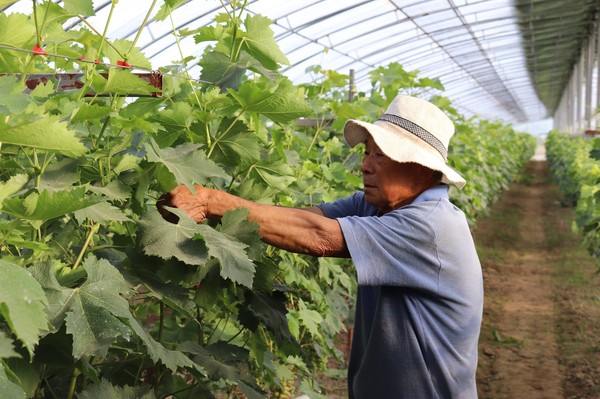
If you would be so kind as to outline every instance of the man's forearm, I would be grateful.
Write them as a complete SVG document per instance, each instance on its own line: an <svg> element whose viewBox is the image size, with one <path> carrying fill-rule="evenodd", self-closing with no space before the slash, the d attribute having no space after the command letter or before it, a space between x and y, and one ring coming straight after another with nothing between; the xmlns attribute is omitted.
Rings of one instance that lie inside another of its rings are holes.
<svg viewBox="0 0 600 399"><path fill-rule="evenodd" d="M227 211L242 207L247 208L250 212L249 219L260 225L259 231L264 241L271 245L293 252L316 256L349 257L348 252L339 223L334 219L330 219L324 216L316 209L310 208L306 210L255 203L218 190L209 190L207 198L207 218L221 218Z"/></svg>

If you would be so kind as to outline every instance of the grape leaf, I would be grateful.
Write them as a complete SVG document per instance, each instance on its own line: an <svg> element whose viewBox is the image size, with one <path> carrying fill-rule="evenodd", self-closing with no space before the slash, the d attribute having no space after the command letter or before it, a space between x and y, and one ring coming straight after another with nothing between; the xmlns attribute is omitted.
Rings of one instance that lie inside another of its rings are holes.
<svg viewBox="0 0 600 399"><path fill-rule="evenodd" d="M41 286L31 275L27 270L15 264L0 260L0 312L16 336L24 345L32 357L33 350L39 339L40 332L48 327L48 320L44 310L47 300Z"/></svg>
<svg viewBox="0 0 600 399"><path fill-rule="evenodd" d="M120 273L105 259L98 260L94 257L89 257L82 263L87 275L87 279L80 287L72 288L63 287L59 284L51 270L47 265L40 264L32 267L32 273L43 287L49 300L48 316L54 328L58 330L65 320L68 333L73 335L73 355L76 359L87 355L104 356L112 343L120 336L129 338L131 331L121 319L127 319L131 317L128 301L121 295L128 291L129 287Z"/></svg>
<svg viewBox="0 0 600 399"><path fill-rule="evenodd" d="M119 221L121 222L130 221L130 218L118 208L106 202L101 202L77 211L74 214L77 220L82 224L87 219L100 223L106 223L112 221Z"/></svg>
<svg viewBox="0 0 600 399"><path fill-rule="evenodd" d="M247 63L241 60L235 62L231 61L227 55L217 51L210 51L205 54L199 64L202 68L200 78L201 80L211 82L216 85L223 88L230 88L237 89L240 85L243 77L247 69Z"/></svg>
<svg viewBox="0 0 600 399"><path fill-rule="evenodd" d="M182 352L165 348L162 344L154 340L143 328L135 318L131 317L129 319L129 323L131 327L145 344L149 352L151 359L155 362L161 361L166 367L174 372L180 367L185 367L194 368L204 375L205 373L203 368L196 364L186 356Z"/></svg>
<svg viewBox="0 0 600 399"><path fill-rule="evenodd" d="M272 162L265 160L253 164L249 175L257 182L263 182L268 186L277 188L285 191L289 185L296 179L293 176L293 171L289 164L280 161Z"/></svg>
<svg viewBox="0 0 600 399"><path fill-rule="evenodd" d="M257 385L251 373L249 365L249 351L245 349L222 341L203 347L195 343L188 341L179 346L180 350L194 355L194 361L204 367L208 375L212 380L224 379L238 383L243 392L249 399L258 398L263 398L264 394Z"/></svg>
<svg viewBox="0 0 600 399"><path fill-rule="evenodd" d="M27 15L16 13L8 15L3 12L0 16L0 44L14 47L21 48L28 44L35 35L35 28L33 24L29 23Z"/></svg>
<svg viewBox="0 0 600 399"><path fill-rule="evenodd" d="M26 399L27 395L20 386L14 383L9 380L4 369L5 366L0 361L0 391L4 397L14 399Z"/></svg>
<svg viewBox="0 0 600 399"><path fill-rule="evenodd" d="M166 208L180 217L177 224L170 223L163 219L161 215L155 210L149 211L139 222L139 231L138 232L139 242L144 252L148 255L160 256L163 259L169 259L173 257L190 265L204 265L208 257L208 252L206 247L201 243L192 239L196 231L196 223L182 210L171 208Z"/></svg>
<svg viewBox="0 0 600 399"><path fill-rule="evenodd" d="M244 41L244 50L254 57L265 67L271 70L277 70L280 64L289 65L289 61L283 52L279 48L274 38L274 34L270 27L272 22L269 18L259 15L247 15L245 22L246 32L242 34Z"/></svg>
<svg viewBox="0 0 600 399"><path fill-rule="evenodd" d="M89 120L96 120L110 115L112 111L111 107L94 104L83 103L79 105L76 113L72 116L71 122L83 122Z"/></svg>
<svg viewBox="0 0 600 399"><path fill-rule="evenodd" d="M78 182L79 178L78 168L79 164L78 159L66 158L60 161L49 164L40 178L38 187L38 191L46 190L51 191L57 191L65 189L67 187L71 187Z"/></svg>
<svg viewBox="0 0 600 399"><path fill-rule="evenodd" d="M260 142L256 135L252 133L244 123L238 121L231 126L232 120L228 119L224 119L219 130L223 132L215 141L212 157L215 161L229 165L236 165L242 163L250 163L260 160L260 153L261 149Z"/></svg>
<svg viewBox="0 0 600 399"><path fill-rule="evenodd" d="M3 359L14 357L21 357L18 353L14 351L13 342L12 340L5 336L5 335L1 330L0 332L0 360Z"/></svg>
<svg viewBox="0 0 600 399"><path fill-rule="evenodd" d="M77 394L78 399L120 399L124 398L133 399L155 399L155 395L151 391L149 387L140 386L132 387L126 385L121 387L112 385L108 380L102 379L100 383L89 385L81 392Z"/></svg>
<svg viewBox="0 0 600 399"><path fill-rule="evenodd" d="M244 208L240 208L226 212L222 218L219 226L217 226L217 230L234 238L248 245L247 251L252 260L261 260L263 253L263 246L259 232L258 234L259 225L252 221L247 220L249 213L248 209Z"/></svg>
<svg viewBox="0 0 600 399"><path fill-rule="evenodd" d="M0 130L0 142L8 144L12 144L26 147L30 147L59 153L71 157L77 157L87 152L87 148L76 138L73 131L68 128L66 123L61 121L59 116L46 116L42 119L12 127L6 127Z"/></svg>
<svg viewBox="0 0 600 399"><path fill-rule="evenodd" d="M0 92L4 94L0 98L0 114L7 115L15 114L16 115L23 114L30 103L29 95L23 92L23 87L20 81L13 76L0 76ZM0 21L0 36L3 33ZM1 21L4 14L0 14L0 20ZM4 125L0 122L0 129ZM2 43L1 38L0 43Z"/></svg>
<svg viewBox="0 0 600 399"><path fill-rule="evenodd" d="M136 278L139 279L139 283L143 283L145 287L149 289L149 294L158 299L162 300L168 306L185 314L191 318L195 318L195 308L194 303L190 297L189 289L175 282L165 282L155 273L147 267L135 267L128 271Z"/></svg>
<svg viewBox="0 0 600 399"><path fill-rule="evenodd" d="M64 8L67 13L74 15L91 16L95 15L92 0L64 0Z"/></svg>
<svg viewBox="0 0 600 399"><path fill-rule="evenodd" d="M201 238L207 246L209 255L219 260L221 267L221 277L228 278L235 282L245 286L251 289L255 270L255 264L249 258L245 250L248 246L235 238L226 234L220 232L206 225L197 225L195 239Z"/></svg>
<svg viewBox="0 0 600 399"><path fill-rule="evenodd" d="M144 80L133 74L128 70L120 68L110 68L109 74L105 85L98 93L110 93L126 95L128 94L133 95L147 95L161 90L149 84Z"/></svg>
<svg viewBox="0 0 600 399"><path fill-rule="evenodd" d="M86 281L80 286L74 289L64 287L59 284L51 268L46 264L36 264L31 269L33 274L43 287L49 300L48 315L54 328L58 329L66 319L67 332L73 335L73 357L79 358L85 355L104 355L114 340L119 336L129 339L132 329L147 347L151 357L155 362L160 360L169 368L174 371L179 367L193 367L201 371L192 361L180 352L169 350L153 339L143 328L130 312L128 302L122 295L128 291L129 287L122 275L107 260L91 257L82 263L88 276Z"/></svg>
<svg viewBox="0 0 600 399"><path fill-rule="evenodd" d="M117 39L112 42L112 46L106 46L103 51L104 53L109 59L112 64L116 64L120 60L127 61L130 65L148 70L152 70L151 64L147 57L142 53L138 47L131 47L133 42L131 40L123 39ZM123 56L127 56L127 60L123 60ZM153 91L158 91L160 90L154 87Z"/></svg>
<svg viewBox="0 0 600 399"><path fill-rule="evenodd" d="M125 201L130 198L131 192L131 188L119 180L113 180L106 185L102 187L92 186L89 187L89 191L106 196L107 197L112 200Z"/></svg>
<svg viewBox="0 0 600 399"><path fill-rule="evenodd" d="M161 149L153 140L146 144L147 158L150 162L159 162L165 165L174 176L179 183L185 184L192 189L194 183L204 183L212 178L219 178L228 179L227 173L213 161L207 158L204 152L198 150L199 145L190 143L183 144L173 148L167 148Z"/></svg>
<svg viewBox="0 0 600 399"><path fill-rule="evenodd" d="M62 216L87 207L100 201L100 199L88 197L85 196L86 187L79 187L74 189L50 192L45 190L40 193L32 193L23 199L17 197L8 199L3 202L3 211L16 217L28 220L48 220Z"/></svg>
<svg viewBox="0 0 600 399"><path fill-rule="evenodd" d="M165 0L157 13L154 17L154 20L158 21L162 21L168 17L171 13L174 10L187 2L187 0Z"/></svg>
<svg viewBox="0 0 600 399"><path fill-rule="evenodd" d="M311 334L315 337L319 337L321 334L319 326L323 322L323 318L321 314L315 310L309 309L306 306L306 305L302 299L299 299L299 306L298 315L303 324Z"/></svg>
<svg viewBox="0 0 600 399"><path fill-rule="evenodd" d="M29 181L29 177L25 174L20 174L9 177L8 181L0 183L0 204L8 197L12 195L18 191L25 186L25 184Z"/></svg>
<svg viewBox="0 0 600 399"><path fill-rule="evenodd" d="M265 90L262 86L250 81L241 85L238 91L228 89L229 92L242 107L246 112L255 112L263 115L277 123L285 123L310 114L312 110L303 97L293 85L289 81L283 80L272 90Z"/></svg>
<svg viewBox="0 0 600 399"><path fill-rule="evenodd" d="M279 344L288 343L298 344L289 329L286 316L287 310L285 304L286 302L284 293L277 291L267 294L249 290L245 292L245 299L240 308L239 321L246 327L255 332L261 322L270 329Z"/></svg>

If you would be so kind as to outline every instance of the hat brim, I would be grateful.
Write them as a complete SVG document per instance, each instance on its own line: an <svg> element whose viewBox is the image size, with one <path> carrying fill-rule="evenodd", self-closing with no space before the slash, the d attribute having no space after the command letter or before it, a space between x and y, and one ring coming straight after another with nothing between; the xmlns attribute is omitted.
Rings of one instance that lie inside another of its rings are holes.
<svg viewBox="0 0 600 399"><path fill-rule="evenodd" d="M397 162L402 163L412 162L420 164L433 170L443 173L442 182L448 184L452 184L461 189L465 186L466 182L464 178L452 168L448 166L443 158L437 151L422 140L411 133L399 127L395 127L391 130L386 122L375 122L374 124L357 120L349 119L344 126L344 137L348 144L352 147L365 142L369 134L385 155Z"/></svg>

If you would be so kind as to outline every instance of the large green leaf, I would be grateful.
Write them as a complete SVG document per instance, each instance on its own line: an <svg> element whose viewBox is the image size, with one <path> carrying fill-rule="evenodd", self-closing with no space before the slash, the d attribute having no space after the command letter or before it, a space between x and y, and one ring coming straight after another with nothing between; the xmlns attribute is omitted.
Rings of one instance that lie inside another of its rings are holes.
<svg viewBox="0 0 600 399"><path fill-rule="evenodd" d="M13 76L8 75L6 76L0 76L0 92L4 94L0 98L0 114L6 115L4 121L0 121L0 131L10 125L3 122L10 122L10 119L7 121L6 117L23 115L25 111L30 104L30 99L29 95L23 92L23 87L21 82ZM0 21L2 18L3 14L0 14ZM0 28L0 34L3 32Z"/></svg>
<svg viewBox="0 0 600 399"><path fill-rule="evenodd" d="M255 271L255 265L249 258L246 252L247 245L235 238L226 234L220 232L206 225L197 225L195 239L201 238L205 243L208 248L209 255L219 260L221 267L221 277L228 278L235 282L252 289L253 278Z"/></svg>
<svg viewBox="0 0 600 399"><path fill-rule="evenodd" d="M298 90L288 81L284 80L270 90L263 87L252 82L246 82L241 86L237 92L229 89L229 92L236 100L246 112L255 112L263 115L275 122L280 123L284 123L292 121L300 117L310 115L312 110Z"/></svg>
<svg viewBox="0 0 600 399"><path fill-rule="evenodd" d="M0 363L0 391L4 397L12 399L26 399L27 395L20 386L10 381L7 376L4 367L5 367L1 361Z"/></svg>
<svg viewBox="0 0 600 399"><path fill-rule="evenodd" d="M178 348L184 352L189 353L194 355L193 360L205 369L209 377L213 380L218 380L222 379L238 383L241 390L249 399L255 399L264 398L264 394L256 384L250 370L249 363L249 351L243 348L224 342L218 342L204 347L192 342L185 342Z"/></svg>
<svg viewBox="0 0 600 399"><path fill-rule="evenodd" d="M290 165L281 161L271 162L264 160L256 163L251 166L250 176L257 182L263 182L268 186L277 188L281 190L286 190L289 185L296 179L293 176L293 170Z"/></svg>
<svg viewBox="0 0 600 399"><path fill-rule="evenodd" d="M25 186L25 184L29 181L29 177L24 174L18 174L11 177L8 181L0 183L0 204L8 197L14 194L18 191Z"/></svg>
<svg viewBox="0 0 600 399"><path fill-rule="evenodd" d="M3 359L14 357L20 357L20 355L16 352L15 352L12 339L7 338L5 334L1 331L0 332L0 360Z"/></svg>
<svg viewBox="0 0 600 399"><path fill-rule="evenodd" d="M165 0L157 13L154 17L154 20L161 21L167 18L171 13L174 10L187 2L187 0Z"/></svg>
<svg viewBox="0 0 600 399"><path fill-rule="evenodd" d="M9 14L2 13L0 16L0 44L2 45L20 48L23 48L26 44L30 43L35 34L35 27L29 20L28 16L20 13ZM2 8L2 2L0 2L0 8Z"/></svg>
<svg viewBox="0 0 600 399"><path fill-rule="evenodd" d="M127 95L148 95L154 92L160 91L160 89L150 85L144 80L133 74L128 69L115 68L111 68L105 85L100 92L103 93L109 93Z"/></svg>
<svg viewBox="0 0 600 399"><path fill-rule="evenodd" d="M6 213L22 219L44 221L56 218L87 207L100 201L100 199L85 196L86 187L79 187L74 189L50 192L45 190L40 193L32 193L23 199L18 197L7 199L3 202L2 210Z"/></svg>
<svg viewBox="0 0 600 399"><path fill-rule="evenodd" d="M38 342L40 332L48 327L48 320L44 310L47 300L41 286L26 269L14 264L0 260L0 312L9 325L12 331L28 350L32 356L34 347Z"/></svg>
<svg viewBox="0 0 600 399"><path fill-rule="evenodd" d="M289 65L289 61L280 49L275 40L273 32L270 27L272 22L269 18L259 15L247 15L245 22L246 32L242 34L244 42L244 50L254 57L266 68L273 70L277 70L280 64Z"/></svg>
<svg viewBox="0 0 600 399"><path fill-rule="evenodd" d="M59 191L73 186L79 181L79 163L77 159L66 158L50 164L45 170L39 180L39 183L37 187L38 191L48 190L49 191Z"/></svg>
<svg viewBox="0 0 600 399"><path fill-rule="evenodd" d="M284 293L278 291L268 294L250 291L246 291L243 305L240 309L239 321L246 327L255 332L261 323L267 326L272 332L279 343L288 343L299 344L296 340L289 329L286 316L287 310L285 304L285 297Z"/></svg>
<svg viewBox="0 0 600 399"><path fill-rule="evenodd" d="M129 323L131 328L135 331L139 338L143 341L147 348L151 359L155 362L161 361L166 367L174 372L180 367L193 368L204 374L203 368L196 364L181 352L179 351L167 349L160 343L153 339L143 327L133 317L129 317Z"/></svg>
<svg viewBox="0 0 600 399"><path fill-rule="evenodd" d="M210 51L205 54L199 64L202 69L200 79L204 81L210 82L222 88L230 88L237 89L242 82L242 78L246 72L247 68L247 64L243 59L236 62L231 61L227 55L217 51Z"/></svg>
<svg viewBox="0 0 600 399"><path fill-rule="evenodd" d="M164 164L175 177L178 183L185 184L191 188L194 183L204 184L212 178L217 178L228 179L227 173L213 161L207 158L203 151L199 150L200 145L189 143L183 144L173 148L167 148L161 149L153 140L146 144L147 157L150 162L158 162Z"/></svg>
<svg viewBox="0 0 600 399"><path fill-rule="evenodd" d="M100 223L107 223L113 221L117 221L121 222L130 221L130 219L123 211L107 202L100 202L75 212L75 217L81 224L87 219Z"/></svg>
<svg viewBox="0 0 600 399"><path fill-rule="evenodd" d="M115 64L120 60L126 61L132 66L148 70L152 70L152 65L146 56L137 47L131 48L132 42L131 40L123 39L117 39L112 42L112 46L105 46L103 51L113 65ZM127 59L123 60L123 59L126 54ZM153 91L159 91L155 87Z"/></svg>
<svg viewBox="0 0 600 399"><path fill-rule="evenodd" d="M172 223L165 221L156 210L149 211L139 222L138 236L140 245L145 253L149 255L158 256L165 260L174 257L183 262L192 265L204 265L208 257L208 251L202 242L194 241L193 239L197 226L195 222L186 215L184 211L177 209L170 208L168 209L179 216L179 220L177 224Z"/></svg>
<svg viewBox="0 0 600 399"><path fill-rule="evenodd" d="M219 137L215 139L213 152L211 158L220 163L228 165L237 165L243 163L251 163L260 160L261 144L259 139L253 132L248 129L247 125L240 121L236 122L232 125L232 119L224 119L220 126L219 132L224 132Z"/></svg>
<svg viewBox="0 0 600 399"><path fill-rule="evenodd" d="M64 8L67 13L74 15L91 16L95 15L92 0L64 0Z"/></svg>
<svg viewBox="0 0 600 399"><path fill-rule="evenodd" d="M89 385L81 392L77 396L78 399L125 399L123 398L132 399L155 399L156 397L151 391L150 387L139 386L137 387L131 387L126 385L121 387L112 385L108 380L102 379L100 383Z"/></svg>
<svg viewBox="0 0 600 399"><path fill-rule="evenodd" d="M29 123L25 123L17 126L7 126L2 128L0 124L0 142L50 151L60 153L67 156L76 157L82 155L88 151L86 147L75 137L74 132L68 128L66 123L61 121L59 116L46 116L43 118Z"/></svg>
<svg viewBox="0 0 600 399"><path fill-rule="evenodd" d="M90 257L84 261L83 266L87 274L87 279L80 287L72 288L63 287L59 284L50 267L43 264L32 267L32 273L40 283L46 292L49 302L48 315L55 329L60 328L64 319L67 332L73 336L73 357L80 358L87 355L92 356L105 356L110 345L119 337L130 338L131 331L123 320L131 318L128 302L122 295L128 292L129 287L120 273L107 260Z"/></svg>
<svg viewBox="0 0 600 399"><path fill-rule="evenodd" d="M222 217L220 225L217 226L217 230L244 243L249 247L246 250L249 256L254 260L259 260L262 258L263 250L263 246L260 234L257 232L260 226L256 223L247 219L249 212L247 208L239 208L234 210L226 212L224 216Z"/></svg>

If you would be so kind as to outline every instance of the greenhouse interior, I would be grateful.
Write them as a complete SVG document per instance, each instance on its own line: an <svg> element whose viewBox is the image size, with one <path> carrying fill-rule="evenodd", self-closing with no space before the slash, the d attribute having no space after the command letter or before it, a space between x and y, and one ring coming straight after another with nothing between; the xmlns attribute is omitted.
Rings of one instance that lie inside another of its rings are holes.
<svg viewBox="0 0 600 399"><path fill-rule="evenodd" d="M592 399L600 397L600 6L599 0L0 0L0 399L117 398L149 399L370 398Z"/></svg>

